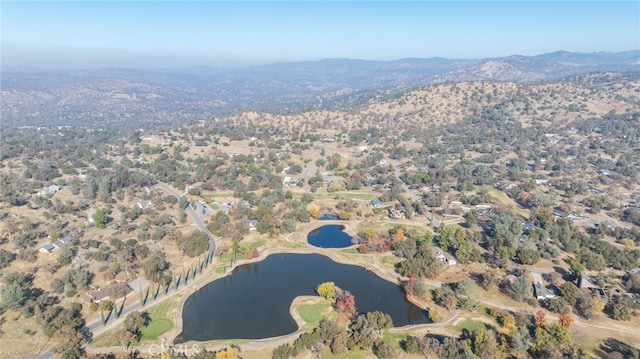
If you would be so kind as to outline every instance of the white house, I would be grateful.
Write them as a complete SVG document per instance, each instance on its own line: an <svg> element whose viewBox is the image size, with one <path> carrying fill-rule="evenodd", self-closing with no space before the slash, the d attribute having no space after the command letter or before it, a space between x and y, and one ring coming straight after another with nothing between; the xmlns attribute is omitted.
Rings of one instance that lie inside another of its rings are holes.
<svg viewBox="0 0 640 359"><path fill-rule="evenodd" d="M432 253L435 258L448 265L457 265L458 263L456 259L451 255L449 253L445 252L441 249L436 247L432 247Z"/></svg>
<svg viewBox="0 0 640 359"><path fill-rule="evenodd" d="M39 250L40 252L45 253L50 253L56 248L50 243L45 243Z"/></svg>
<svg viewBox="0 0 640 359"><path fill-rule="evenodd" d="M545 299L556 298L557 296L552 291L547 288L540 282L536 282L534 285L534 289L535 293L537 299Z"/></svg>
<svg viewBox="0 0 640 359"><path fill-rule="evenodd" d="M54 184L43 188L43 190L38 194L45 195L52 195L56 193L60 190L60 187Z"/></svg>
<svg viewBox="0 0 640 359"><path fill-rule="evenodd" d="M135 204L141 209L147 209L153 206L153 202L150 200L141 200L143 201L139 201Z"/></svg>
<svg viewBox="0 0 640 359"><path fill-rule="evenodd" d="M240 220L244 223L248 225L250 231L255 230L256 230L259 223L259 221L255 220L250 220L246 217L244 217Z"/></svg>

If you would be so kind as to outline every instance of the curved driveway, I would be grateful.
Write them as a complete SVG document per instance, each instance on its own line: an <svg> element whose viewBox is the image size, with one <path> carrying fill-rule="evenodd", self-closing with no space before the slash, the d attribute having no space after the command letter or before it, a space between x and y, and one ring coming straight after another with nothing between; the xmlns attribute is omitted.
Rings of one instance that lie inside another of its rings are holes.
<svg viewBox="0 0 640 359"><path fill-rule="evenodd" d="M200 231L204 233L208 236L209 242L209 246L211 252L215 253L217 248L215 239L206 226L202 220L197 214L193 208L189 205L186 209L186 212L191 218ZM183 195L168 185L159 181L155 186L172 195L178 199L180 199Z"/></svg>

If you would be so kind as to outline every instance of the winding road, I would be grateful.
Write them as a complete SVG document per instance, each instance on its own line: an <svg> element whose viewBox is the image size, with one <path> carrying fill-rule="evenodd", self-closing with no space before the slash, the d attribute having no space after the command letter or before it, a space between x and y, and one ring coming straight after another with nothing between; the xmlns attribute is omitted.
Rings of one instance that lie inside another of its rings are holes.
<svg viewBox="0 0 640 359"><path fill-rule="evenodd" d="M92 338L98 335L114 328L122 323L127 314L141 307L141 302L132 296L128 299L131 303L123 308L119 318L109 320L106 325L102 323L102 319L98 318L86 323L84 330L86 335ZM217 245L215 238L207 228L202 219L190 205L185 210L199 230L208 235L209 246L210 252L216 253ZM157 182L156 187L179 199L183 195L165 183ZM158 300L163 297L175 294L177 289L173 288L167 292L160 290L155 297L151 291L149 294L150 299L146 302ZM53 357L53 353L55 349L55 345L50 347L45 351L36 356L36 359L48 359ZM180 290L191 286L181 285Z"/></svg>
<svg viewBox="0 0 640 359"><path fill-rule="evenodd" d="M212 235L200 217L190 205L185 208L186 212L191 218L200 231L208 235L209 245L210 251L216 252L217 248L215 237ZM180 193L168 185L159 181L156 185L157 188L159 188L178 199L179 199L185 195Z"/></svg>

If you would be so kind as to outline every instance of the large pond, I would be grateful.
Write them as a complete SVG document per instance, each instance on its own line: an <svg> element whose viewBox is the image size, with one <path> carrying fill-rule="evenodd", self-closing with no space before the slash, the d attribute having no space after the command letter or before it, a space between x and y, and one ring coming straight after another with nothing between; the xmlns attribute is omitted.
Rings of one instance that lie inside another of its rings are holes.
<svg viewBox="0 0 640 359"><path fill-rule="evenodd" d="M352 237L342 231L346 228L342 225L324 225L310 232L307 237L308 243L316 247L325 248L344 248L352 245Z"/></svg>
<svg viewBox="0 0 640 359"><path fill-rule="evenodd" d="M362 267L336 263L327 257L316 254L275 254L258 263L237 266L230 275L207 284L190 296L183 307L183 330L175 342L194 341L205 341L219 339L255 339L279 336L294 333L298 327L288 310L295 297L303 295L316 295L315 288L319 283L333 281L338 286L354 294L359 312L380 311L391 315L395 327L413 324L430 323L425 311L406 300L405 294L399 286L383 279Z"/></svg>

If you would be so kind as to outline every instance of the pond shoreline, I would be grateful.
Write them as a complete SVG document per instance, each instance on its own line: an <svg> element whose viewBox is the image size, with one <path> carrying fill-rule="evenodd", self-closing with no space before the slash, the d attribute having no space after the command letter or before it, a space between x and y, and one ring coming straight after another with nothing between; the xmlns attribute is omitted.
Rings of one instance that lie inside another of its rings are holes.
<svg viewBox="0 0 640 359"><path fill-rule="evenodd" d="M186 301L192 295L199 289L219 279L230 276L236 268L243 265L261 262L271 255L278 254L317 254L328 258L336 263L340 264L357 266L366 269L384 280L395 285L399 285L402 280L407 279L390 270L381 266L375 259L376 255L355 254L351 254L340 252L346 248L337 248L335 249L314 247L308 244L303 248L295 248L277 247L267 248L261 251L259 256L255 258L238 260L233 266L226 269L225 273L212 276L205 282L199 283L194 287L194 291L182 297L175 312L174 327L170 332L166 334L166 338L171 338L170 342L174 342L183 329L183 320L182 315ZM242 341L249 341L250 343L279 342L284 338L288 338L288 341L293 340L298 336L304 332L304 321L300 318L297 310L299 299L306 296L299 296L294 298L290 306L289 311L297 326L297 330L292 333L281 336L259 339L248 339L238 338L233 340ZM418 302L412 297L405 294L404 298L411 303L420 309L425 310L424 304ZM213 341L206 341L188 340L190 341L180 342L180 345L200 345ZM417 324L420 326L426 325L424 324Z"/></svg>

